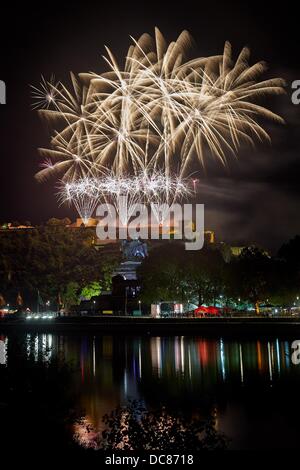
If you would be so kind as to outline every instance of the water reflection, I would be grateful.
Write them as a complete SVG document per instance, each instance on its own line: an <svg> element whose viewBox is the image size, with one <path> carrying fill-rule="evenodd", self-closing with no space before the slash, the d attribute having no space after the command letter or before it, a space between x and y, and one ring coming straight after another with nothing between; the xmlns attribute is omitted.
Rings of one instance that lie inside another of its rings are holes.
<svg viewBox="0 0 300 470"><path fill-rule="evenodd" d="M292 341L282 341L277 338L271 341L248 341L240 342L211 339L195 338L181 336L171 337L133 337L124 338L108 336L64 336L53 334L28 334L26 336L26 355L36 361L48 361L54 356L63 356L65 361L77 364L80 370L80 379L81 385L99 380L107 386L112 386L119 382L124 397L129 393L128 387L136 389L136 385L144 379L155 377L159 379L176 379L178 383L187 379L191 381L195 380L210 384L238 380L243 383L255 375L267 379L271 382L291 367L290 358ZM8 353L8 337L1 335L0 340L0 364L6 364Z"/></svg>
<svg viewBox="0 0 300 470"><path fill-rule="evenodd" d="M0 365L6 365L7 361L7 345L8 339L6 336L0 335Z"/></svg>
<svg viewBox="0 0 300 470"><path fill-rule="evenodd" d="M242 415L246 418L247 412L244 408L240 410L239 398L243 390L250 386L257 390L288 380L290 376L300 378L300 368L292 365L290 359L292 341L277 339L245 341L230 341L223 338L211 339L181 336L171 337L135 337L41 334L27 334L25 340L27 357L37 361L49 361L54 357L58 357L74 366L74 393L78 398L79 405L84 411L83 423L76 425L75 432L83 445L93 445L96 433L86 431L87 427L98 431L102 430L102 416L119 405L125 403L129 398L143 400L146 406L151 408L160 403L167 402L181 408L200 409L204 416L214 410L218 425L231 434L234 419L240 420ZM0 335L0 365L9 362L10 338ZM239 408L239 417L235 417Z"/></svg>
<svg viewBox="0 0 300 470"><path fill-rule="evenodd" d="M53 344L53 334L26 334L26 350L28 358L33 358L35 362L41 361L44 362L48 362L52 358L53 354L58 352L57 344Z"/></svg>

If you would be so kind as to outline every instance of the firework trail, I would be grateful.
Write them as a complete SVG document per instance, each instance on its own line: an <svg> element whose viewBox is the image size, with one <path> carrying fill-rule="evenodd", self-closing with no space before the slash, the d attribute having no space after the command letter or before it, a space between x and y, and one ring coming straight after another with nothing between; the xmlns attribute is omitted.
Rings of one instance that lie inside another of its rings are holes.
<svg viewBox="0 0 300 470"><path fill-rule="evenodd" d="M280 78L260 80L267 67L262 61L249 66L250 50L243 48L235 62L232 57L231 45L226 41L222 55L203 58L189 58L192 39L187 31L183 31L176 40L168 44L157 27L154 38L145 33L130 45L123 66L119 64L110 49L106 48L105 62L109 69L101 74L91 73L71 74L72 91L52 78L48 83L43 77L39 88L33 87L34 108L39 108L40 116L47 120L53 130L49 149L39 149L44 161L36 177L41 181L53 176L62 181L61 200L72 201L85 219L94 209L98 199L109 199L117 203L121 195L125 196L130 207L138 200L169 202L189 194L189 189L185 179L197 160L203 167L207 158L215 158L225 165L230 154L237 156L240 145L244 143L254 145L255 141L271 140L261 122L261 118L283 123L283 119L258 103L262 96L284 93L284 83ZM96 195L90 187L97 186Z"/></svg>
<svg viewBox="0 0 300 470"><path fill-rule="evenodd" d="M120 221L123 225L127 225L130 218L135 212L136 203L142 203L150 205L154 210L155 215L159 218L157 212L155 212L156 206L162 206L163 203L171 205L177 200L185 198L190 194L189 182L177 177L167 177L161 173L153 171L149 174L145 171L139 174L131 176L118 177L112 172L104 174L99 178L93 178L85 177L72 182L65 183L61 182L58 194L61 203L74 204L84 223L88 221L95 209L98 202L102 200L109 204L113 205L117 211Z"/></svg>

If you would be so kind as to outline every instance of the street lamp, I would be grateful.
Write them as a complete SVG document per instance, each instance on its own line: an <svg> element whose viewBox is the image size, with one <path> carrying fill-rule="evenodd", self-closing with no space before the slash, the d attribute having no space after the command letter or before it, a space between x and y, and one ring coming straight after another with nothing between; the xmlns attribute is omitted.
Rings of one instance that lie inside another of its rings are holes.
<svg viewBox="0 0 300 470"><path fill-rule="evenodd" d="M138 301L139 305L139 311L141 317L141 300Z"/></svg>

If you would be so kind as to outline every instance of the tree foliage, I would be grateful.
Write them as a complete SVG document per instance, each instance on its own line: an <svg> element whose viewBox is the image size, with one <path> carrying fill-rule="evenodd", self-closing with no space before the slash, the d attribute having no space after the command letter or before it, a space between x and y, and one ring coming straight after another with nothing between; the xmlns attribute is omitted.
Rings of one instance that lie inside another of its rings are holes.
<svg viewBox="0 0 300 470"><path fill-rule="evenodd" d="M39 290L42 298L55 303L60 294L63 301L70 305L72 299L79 295L82 288L95 281L103 281L103 285L107 285L108 272L112 272L119 257L118 252L107 256L104 252L96 250L93 244L93 229L69 229L62 225L50 225L52 224L29 230L8 232L1 233L0 240L0 276L1 294L7 299L15 299L19 291L28 304L35 302L37 290Z"/></svg>
<svg viewBox="0 0 300 470"><path fill-rule="evenodd" d="M93 297L95 296L99 296L101 293L101 286L99 282L98 281L94 281L83 287L82 291L81 289L80 298L83 300L89 300Z"/></svg>
<svg viewBox="0 0 300 470"><path fill-rule="evenodd" d="M257 310L260 303L270 303L290 306L300 293L300 237L296 237L280 249L278 256L272 257L264 250L255 246L245 247L239 256L233 256L224 244L207 245L200 251L186 251L183 243L176 241L162 244L151 249L150 255L143 263L139 271L142 287L142 293L143 301L149 303L163 301L179 301L183 302L192 301L197 305L206 304L214 305L221 294L227 305L237 304L239 298L239 305L251 304Z"/></svg>
<svg viewBox="0 0 300 470"><path fill-rule="evenodd" d="M161 407L152 411L147 410L138 400L132 400L125 406L118 407L109 414L104 416L103 420L106 427L102 434L102 438L100 441L101 448L105 450L127 450L140 452L143 451L164 451L180 453L185 453L189 449L195 451L224 449L227 447L228 441L225 436L215 430L214 423L212 419L206 422L196 417L188 417L175 410L170 410L165 407Z"/></svg>
<svg viewBox="0 0 300 470"><path fill-rule="evenodd" d="M226 264L220 251L206 247L198 251L186 251L183 243L171 242L167 245L162 245L152 249L149 256L143 263L139 271L139 275L141 279L143 287L142 295L144 301L153 302L162 300L167 301L171 300L186 301L194 299L200 304L204 302L214 303L218 294L223 291L226 280Z"/></svg>

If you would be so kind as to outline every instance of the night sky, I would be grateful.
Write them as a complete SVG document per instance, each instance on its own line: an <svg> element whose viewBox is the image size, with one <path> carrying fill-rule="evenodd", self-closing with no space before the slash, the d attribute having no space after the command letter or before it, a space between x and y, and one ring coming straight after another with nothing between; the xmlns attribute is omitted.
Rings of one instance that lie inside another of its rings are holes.
<svg viewBox="0 0 300 470"><path fill-rule="evenodd" d="M251 48L253 61L264 59L269 63L269 76L284 78L287 83L286 96L272 98L271 108L285 118L286 126L268 125L273 144L257 144L256 149L241 149L238 160L231 158L227 170L212 160L205 173L200 169L199 202L205 202L206 227L216 230L217 239L237 243L254 241L274 250L284 241L300 232L300 191L299 187L300 167L300 142L298 137L300 121L300 107L291 103L291 82L300 78L298 43L298 17L291 2L286 2L283 10L274 2L203 2L199 1L182 1L181 7L174 2L133 2L102 2L50 3L16 5L0 19L8 25L8 31L1 30L1 58L0 79L7 83L7 104L0 107L1 163L1 221L24 220L38 223L53 217L76 216L76 212L57 205L55 181L44 184L37 183L33 177L39 167L38 147L48 146L48 133L36 112L31 110L30 84L38 85L41 73L48 79L53 72L57 79L67 82L69 72L104 71L106 66L101 56L104 52L104 44L108 45L121 61L130 43L129 34L136 38L144 32L152 33L157 25L169 41L175 39L183 29L187 29L195 40L194 57L222 53L224 43L228 38L237 54L245 44Z"/></svg>

